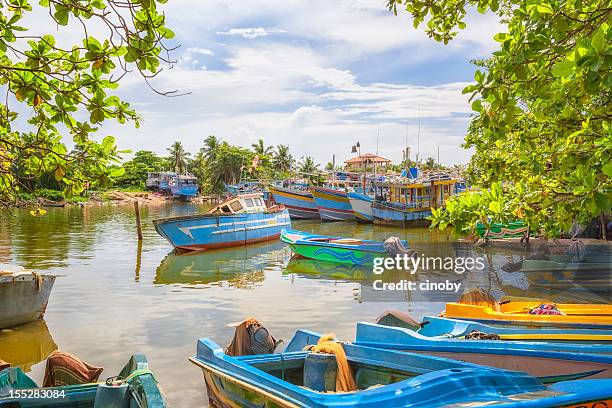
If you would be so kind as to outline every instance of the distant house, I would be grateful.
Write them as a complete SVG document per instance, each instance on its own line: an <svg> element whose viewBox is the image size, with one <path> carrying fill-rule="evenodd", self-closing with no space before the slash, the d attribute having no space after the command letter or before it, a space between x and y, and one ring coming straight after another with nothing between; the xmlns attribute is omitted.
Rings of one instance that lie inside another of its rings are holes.
<svg viewBox="0 0 612 408"><path fill-rule="evenodd" d="M344 162L345 166L345 171L358 171L371 170L377 169L377 170L386 168L387 166L391 164L391 160L369 153L364 154L350 159Z"/></svg>

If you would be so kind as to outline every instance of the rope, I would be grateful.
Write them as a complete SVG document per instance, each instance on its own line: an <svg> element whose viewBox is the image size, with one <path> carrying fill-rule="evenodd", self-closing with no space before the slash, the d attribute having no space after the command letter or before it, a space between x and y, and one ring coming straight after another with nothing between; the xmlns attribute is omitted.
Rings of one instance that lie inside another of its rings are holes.
<svg viewBox="0 0 612 408"><path fill-rule="evenodd" d="M307 345L304 350L308 350L314 353L320 353L331 354L335 356L337 365L336 388L336 392L349 392L358 390L355 380L353 371L349 364L342 344L334 340L336 335L332 334L324 334L318 341L317 345Z"/></svg>
<svg viewBox="0 0 612 408"><path fill-rule="evenodd" d="M39 292L42 290L43 278L40 274L34 271L30 272L32 273L36 287L37 291Z"/></svg>

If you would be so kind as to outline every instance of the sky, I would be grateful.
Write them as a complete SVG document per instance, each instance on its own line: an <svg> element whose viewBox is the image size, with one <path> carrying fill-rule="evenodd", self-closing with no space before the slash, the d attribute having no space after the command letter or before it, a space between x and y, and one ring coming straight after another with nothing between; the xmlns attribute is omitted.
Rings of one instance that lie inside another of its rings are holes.
<svg viewBox="0 0 612 408"><path fill-rule="evenodd" d="M471 152L460 147L469 121L470 111L467 96L460 92L473 78L474 67L469 60L486 57L498 47L491 37L502 29L495 16L470 14L467 28L447 46L426 37L423 26L415 30L409 15L405 11L396 16L385 8L385 0L337 0L332 2L320 0L255 0L247 1L211 0L178 0L164 6L167 24L177 35L169 45L181 45L171 55L177 62L167 67L151 82L155 89L189 94L173 98L163 97L151 91L141 78L129 77L119 86L118 95L131 103L144 119L140 130L130 125L106 124L99 134L114 134L121 149L150 150L163 154L171 143L179 139L190 152L201 148L203 139L212 134L231 143L247 147L261 138L269 145L288 144L296 160L308 154L324 165L335 155L337 164L353 156L350 148L359 140L362 152L378 153L396 162L402 160L402 150L408 143L414 156L418 149L421 159L440 154L440 162L447 165L468 162Z"/></svg>

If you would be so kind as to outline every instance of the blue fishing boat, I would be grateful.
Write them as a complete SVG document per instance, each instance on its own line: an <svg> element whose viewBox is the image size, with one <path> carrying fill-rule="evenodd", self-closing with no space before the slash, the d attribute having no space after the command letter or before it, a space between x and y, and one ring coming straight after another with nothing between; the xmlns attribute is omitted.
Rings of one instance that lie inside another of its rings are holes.
<svg viewBox="0 0 612 408"><path fill-rule="evenodd" d="M352 407L359 408L468 406L531 407L546 407L573 406L588 401L590 407L599 402L604 403L612 399L612 380L600 379L566 381L546 386L540 379L521 372L502 370L444 358L349 344L342 345L357 390L337 393L338 364L333 356L304 350L305 346L317 344L322 335L313 332L299 330L283 353L232 357L225 354L222 348L210 339L199 339L197 346L197 355L190 360L202 369L211 407L270 407L295 408Z"/></svg>
<svg viewBox="0 0 612 408"><path fill-rule="evenodd" d="M288 188L277 186L273 187L270 187L270 192L276 203L284 206L288 209L291 219L321 219L319 212L314 200L312 193L306 189Z"/></svg>
<svg viewBox="0 0 612 408"><path fill-rule="evenodd" d="M513 341L540 341L569 342L612 343L612 331L603 329L579 329L544 327L536 328L512 326L509 327L489 325L473 321L453 319L449 318L433 316L426 316L420 324L412 327L420 334L428 337L437 338L463 338L473 332L476 331L484 333L494 334L502 340Z"/></svg>
<svg viewBox="0 0 612 408"><path fill-rule="evenodd" d="M185 174L175 176L169 183L170 192L173 197L181 199L188 200L198 195L198 185L196 176Z"/></svg>
<svg viewBox="0 0 612 408"><path fill-rule="evenodd" d="M118 375L112 385L104 383L92 383L51 387L40 387L19 368L7 368L0 371L0 407L13 408L32 408L36 407L53 408L88 407L120 407L165 408L167 404L144 355L133 355L127 364Z"/></svg>
<svg viewBox="0 0 612 408"><path fill-rule="evenodd" d="M372 201L372 208L373 222L376 224L392 226L396 226L404 228L412 226L426 226L430 224L428 217L432 217L431 208L427 208L421 207L416 204L407 204L384 201Z"/></svg>
<svg viewBox="0 0 612 408"><path fill-rule="evenodd" d="M373 199L371 196L354 192L348 192L347 195L352 209L357 221L362 222L373 222L372 203Z"/></svg>
<svg viewBox="0 0 612 408"><path fill-rule="evenodd" d="M294 253L307 258L330 262L341 263L348 263L356 265L372 264L375 258L393 256L399 253L403 253L410 254L411 252L407 247L407 242L393 238L388 242L364 240L352 238L346 238L334 237L312 234L296 230L288 230L284 229L281 233L281 240L289 245Z"/></svg>
<svg viewBox="0 0 612 408"><path fill-rule="evenodd" d="M534 376L542 377L544 382L556 382L562 380L584 378L612 378L612 345L544 342L492 340L490 334L481 332L472 333L470 339L462 338L451 338L429 337L409 329L366 323L358 323L355 344L373 347L422 353L505 369L526 372Z"/></svg>
<svg viewBox="0 0 612 408"><path fill-rule="evenodd" d="M310 190L313 196L315 204L323 221L330 221L355 220L355 216L347 195L347 192L339 189L320 187L311 187Z"/></svg>
<svg viewBox="0 0 612 408"><path fill-rule="evenodd" d="M170 242L175 248L185 250L202 250L244 245L276 239L280 236L281 230L286 227L290 227L291 223L287 210L279 206L267 207L261 194L246 194L233 197L218 205L205 214L173 217L153 220L156 231Z"/></svg>

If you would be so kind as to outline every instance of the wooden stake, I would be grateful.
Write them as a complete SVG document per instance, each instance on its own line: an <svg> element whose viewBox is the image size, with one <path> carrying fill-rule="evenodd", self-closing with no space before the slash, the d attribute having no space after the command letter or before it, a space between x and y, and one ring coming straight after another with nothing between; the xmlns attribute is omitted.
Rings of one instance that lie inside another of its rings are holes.
<svg viewBox="0 0 612 408"><path fill-rule="evenodd" d="M139 202L137 201L138 200L134 201L135 214L136 218L136 222L138 241L142 241L143 238L142 233L141 223L139 206Z"/></svg>

